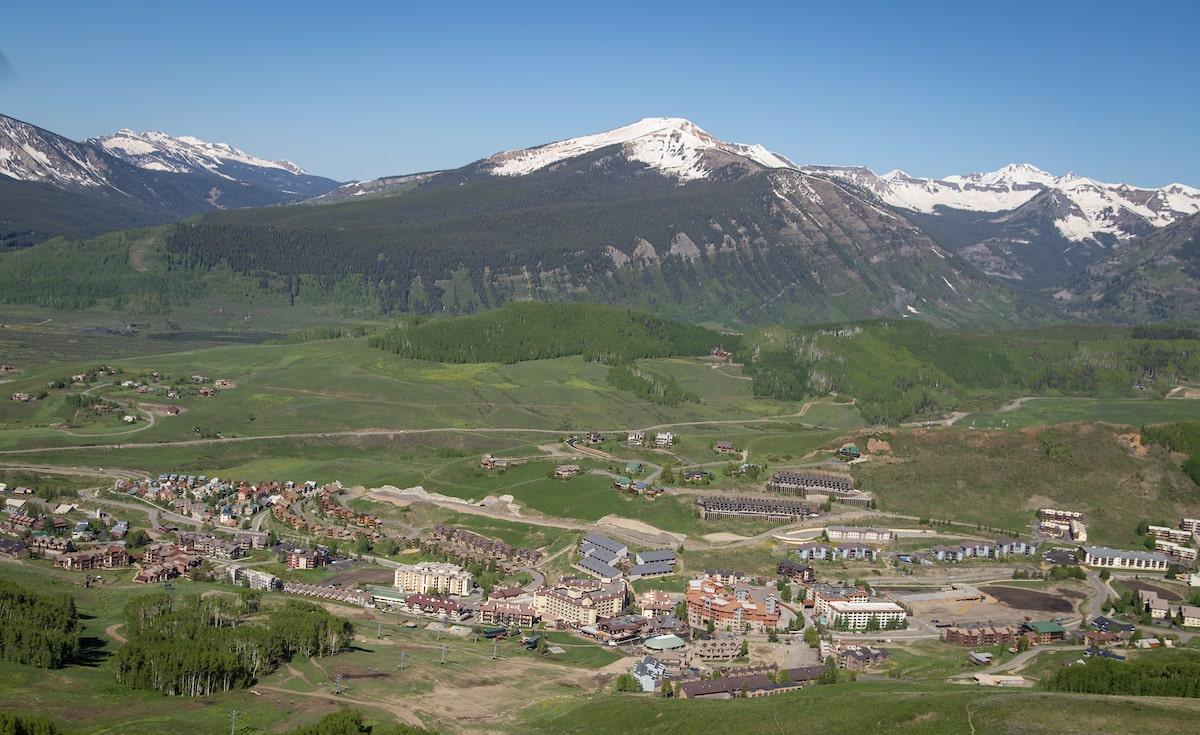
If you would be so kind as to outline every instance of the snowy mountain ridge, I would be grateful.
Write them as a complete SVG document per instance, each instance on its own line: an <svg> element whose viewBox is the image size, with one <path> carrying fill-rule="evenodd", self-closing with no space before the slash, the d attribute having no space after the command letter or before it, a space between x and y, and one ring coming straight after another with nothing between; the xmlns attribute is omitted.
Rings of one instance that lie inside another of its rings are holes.
<svg viewBox="0 0 1200 735"><path fill-rule="evenodd" d="M307 175L306 171L292 162L270 160L255 156L225 143L213 143L191 136L174 136L158 131L146 131L141 133L125 128L113 134L90 139L86 143L99 146L109 153L145 169L179 173L210 172L231 180L236 178L220 171L228 162L261 168L279 169L297 176Z"/></svg>
<svg viewBox="0 0 1200 735"><path fill-rule="evenodd" d="M682 118L658 117L644 119L610 131L568 139L530 148L501 152L484 160L483 168L491 174L501 176L520 176L545 168L561 161L615 145L621 146L622 152L629 160L643 163L682 182L708 179L715 169L714 158L733 156L765 168L797 168L791 161L758 145L728 143L717 139L690 121Z"/></svg>

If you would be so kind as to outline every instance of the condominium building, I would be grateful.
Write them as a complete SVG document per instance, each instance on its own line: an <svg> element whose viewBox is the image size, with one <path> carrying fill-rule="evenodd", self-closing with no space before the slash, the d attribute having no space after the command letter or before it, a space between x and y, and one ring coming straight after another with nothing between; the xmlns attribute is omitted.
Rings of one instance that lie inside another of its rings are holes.
<svg viewBox="0 0 1200 735"><path fill-rule="evenodd" d="M548 622L562 622L570 626L579 627L595 625L599 619L613 617L619 614L624 606L625 592L623 583L618 582L594 588L584 586L563 585L553 588L538 589L534 594L533 608L542 619Z"/></svg>
<svg viewBox="0 0 1200 735"><path fill-rule="evenodd" d="M873 618L881 629L903 625L907 616L905 609L893 602L879 601L860 602L842 601L831 601L829 605L830 619L835 627L844 627L849 630L862 630L867 628Z"/></svg>
<svg viewBox="0 0 1200 735"><path fill-rule="evenodd" d="M445 594L461 596L469 595L474 585L472 575L457 565L446 563L425 562L411 565L402 565L395 570L394 587L398 590L424 595L433 594Z"/></svg>
<svg viewBox="0 0 1200 735"><path fill-rule="evenodd" d="M1129 569L1155 571L1167 571L1170 565L1170 560L1164 553L1132 550L1121 550L1104 547L1081 546L1080 550L1083 556L1082 563L1087 566L1100 568Z"/></svg>
<svg viewBox="0 0 1200 735"><path fill-rule="evenodd" d="M730 588L710 576L690 580L686 599L689 625L695 628L705 627L711 622L717 630L740 631L748 627L759 632L778 627L780 616L780 605L774 589L754 588L744 584L735 584Z"/></svg>

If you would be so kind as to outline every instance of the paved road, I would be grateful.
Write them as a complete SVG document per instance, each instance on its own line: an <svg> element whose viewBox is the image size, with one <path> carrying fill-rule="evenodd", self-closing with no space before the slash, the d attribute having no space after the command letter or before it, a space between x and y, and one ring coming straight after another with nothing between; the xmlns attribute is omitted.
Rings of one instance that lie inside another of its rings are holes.
<svg viewBox="0 0 1200 735"><path fill-rule="evenodd" d="M965 679L970 678L977 674L995 674L1004 672L1015 668L1022 667L1042 653L1065 651L1082 651L1086 650L1084 646L1055 646L1044 645L1034 647L1018 654L1009 660L986 668L966 671L949 677L953 679Z"/></svg>

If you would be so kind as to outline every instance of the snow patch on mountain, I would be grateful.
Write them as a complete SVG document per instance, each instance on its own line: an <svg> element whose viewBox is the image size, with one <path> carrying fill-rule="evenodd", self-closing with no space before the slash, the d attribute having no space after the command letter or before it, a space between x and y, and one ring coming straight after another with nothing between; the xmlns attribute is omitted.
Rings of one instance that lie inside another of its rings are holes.
<svg viewBox="0 0 1200 735"><path fill-rule="evenodd" d="M1071 173L1056 176L1030 164L1019 162L991 172L947 176L940 179L914 177L896 169L880 176L863 167L808 166L803 171L843 180L872 192L888 205L925 214L938 214L941 208L974 212L1003 214L1013 212L1045 192L1052 192L1051 203L1059 214L1054 220L1054 226L1064 238L1073 241L1095 240L1102 235L1123 239L1134 236L1147 225L1162 227L1200 210L1200 190L1180 184L1154 189L1100 182Z"/></svg>
<svg viewBox="0 0 1200 735"><path fill-rule="evenodd" d="M112 134L87 141L99 146L109 153L145 169L181 173L207 171L231 180L236 179L220 169L230 162L260 168L278 169L299 176L307 175L307 171L287 160L276 161L258 157L224 143L213 143L191 136L174 136L158 131L136 132L126 128Z"/></svg>
<svg viewBox="0 0 1200 735"><path fill-rule="evenodd" d="M795 168L795 164L759 145L745 145L720 141L689 121L681 118L646 118L635 123L602 133L564 140L536 147L503 152L485 159L484 166L489 173L501 176L521 176L543 169L558 162L618 144L628 160L640 162L684 182L708 178L712 172L708 159L712 153L722 153L742 158L766 168Z"/></svg>

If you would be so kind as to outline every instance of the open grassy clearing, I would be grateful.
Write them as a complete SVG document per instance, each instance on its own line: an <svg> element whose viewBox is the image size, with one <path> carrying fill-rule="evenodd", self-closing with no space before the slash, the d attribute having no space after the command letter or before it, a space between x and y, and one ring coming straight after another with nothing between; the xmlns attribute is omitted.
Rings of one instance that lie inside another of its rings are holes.
<svg viewBox="0 0 1200 735"><path fill-rule="evenodd" d="M869 462L853 468L859 485L875 493L882 510L924 517L960 520L1019 531L1029 528L1039 507L1062 507L1084 512L1092 542L1137 547L1143 541L1134 531L1142 518L1176 519L1200 506L1200 490L1165 452L1151 451L1147 457L1137 458L1117 440L1118 429L1102 425L1081 424L1026 431L985 432L956 428L896 432L891 440L894 458L887 462Z"/></svg>
<svg viewBox="0 0 1200 735"><path fill-rule="evenodd" d="M1105 422L1139 427L1148 424L1193 420L1200 414L1200 402L1193 400L1157 399L1037 398L1023 402L1017 409L1009 411L984 411L972 413L959 421L962 426L974 425L979 429L1002 428L1006 420L1008 428L1019 428L1068 422Z"/></svg>
<svg viewBox="0 0 1200 735"><path fill-rule="evenodd" d="M162 417L155 426L132 434L115 435L118 441L177 441L195 438L197 433L239 436L383 428L473 428L506 427L549 431L596 428L608 430L679 422L749 420L795 413L800 405L752 398L748 382L731 380L711 386L698 403L688 402L676 407L657 406L606 384L607 366L574 358L531 361L511 365L481 364L447 365L403 359L368 346L365 339L343 339L288 345L242 345L109 361L124 371L121 379L149 379L152 371L176 378L197 374L234 381L236 387L209 399L186 394L170 401L187 409L182 416ZM44 428L64 419L60 397L79 388L57 390L43 403L6 405L0 413L0 447L13 448L98 441L101 437L79 438ZM42 391L49 381L98 364L94 361L23 372L10 384L12 390ZM97 394L125 402L143 402L143 396L111 386L97 389ZM675 360L667 369L708 370ZM167 401L159 396L144 401Z"/></svg>
<svg viewBox="0 0 1200 735"><path fill-rule="evenodd" d="M581 735L617 732L630 733L680 734L709 731L718 722L735 722L739 732L771 734L809 730L836 735L860 735L864 733L918 733L922 735L1002 734L1059 735L1066 733L1122 734L1134 730L1165 735L1191 733L1200 703L1192 700L1052 694L1026 690L982 689L972 685L878 681L861 681L806 689L800 692L758 699L709 702L608 695L540 703L529 708L524 732Z"/></svg>

